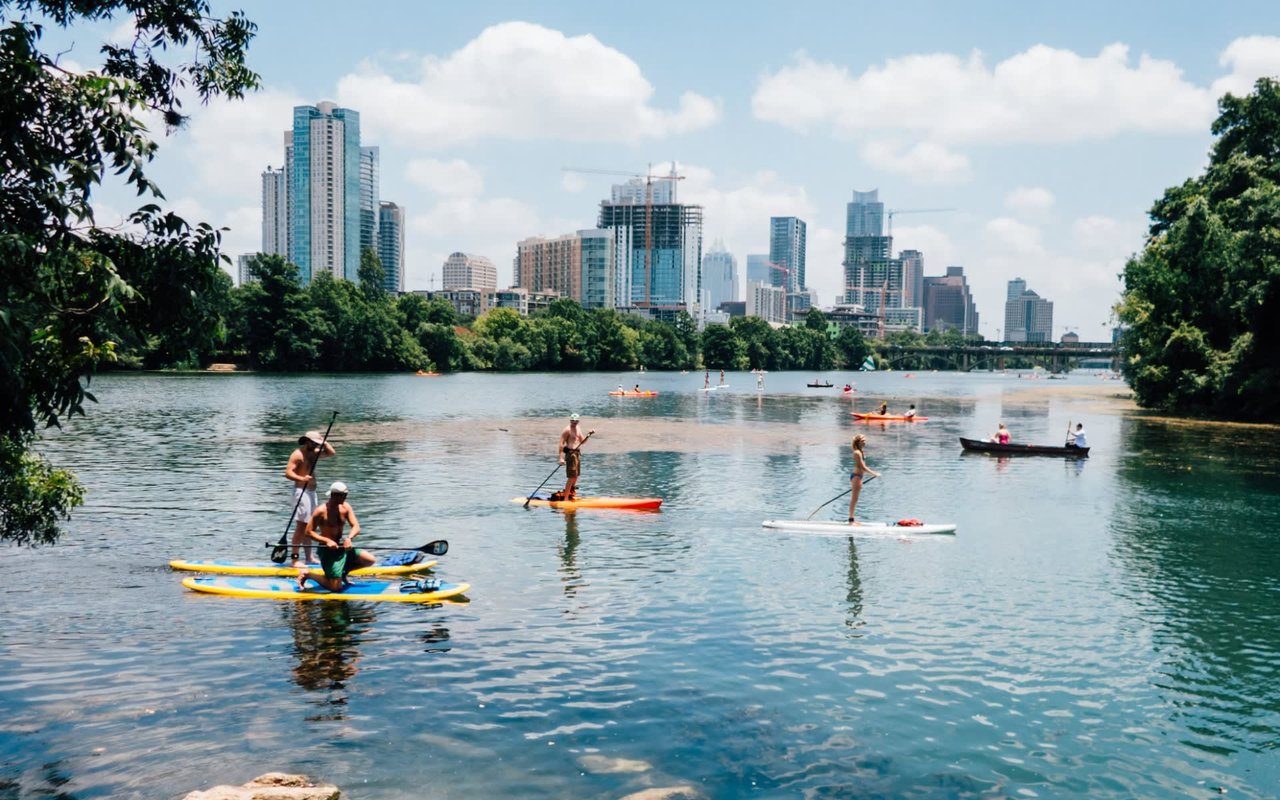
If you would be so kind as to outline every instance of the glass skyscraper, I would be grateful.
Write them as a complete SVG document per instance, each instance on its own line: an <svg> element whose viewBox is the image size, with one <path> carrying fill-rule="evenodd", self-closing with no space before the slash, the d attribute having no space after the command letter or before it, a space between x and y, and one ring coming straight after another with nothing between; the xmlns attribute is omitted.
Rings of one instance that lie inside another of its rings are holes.
<svg viewBox="0 0 1280 800"><path fill-rule="evenodd" d="M360 253L372 248L377 253L380 248L378 229L380 213L380 188L379 184L380 152L378 147L360 147ZM388 267L384 261L383 267Z"/></svg>
<svg viewBox="0 0 1280 800"><path fill-rule="evenodd" d="M805 281L806 239L807 224L796 217L772 217L770 221L770 246L769 261L775 266L769 284L784 288L787 293L797 293L807 288Z"/></svg>
<svg viewBox="0 0 1280 800"><path fill-rule="evenodd" d="M703 257L702 264L702 282L704 294L707 298L708 309L715 310L724 302L740 300L740 293L736 259L725 247L723 241L717 240Z"/></svg>
<svg viewBox="0 0 1280 800"><path fill-rule="evenodd" d="M377 241L376 251L379 256L384 272L383 288L388 292L399 293L404 292L404 209L396 204L389 202L380 202L378 212Z"/></svg>
<svg viewBox="0 0 1280 800"><path fill-rule="evenodd" d="M334 277L357 281L361 241L361 157L359 112L323 102L315 106L294 107L289 172L289 260L298 266L304 284L321 272L330 272Z"/></svg>

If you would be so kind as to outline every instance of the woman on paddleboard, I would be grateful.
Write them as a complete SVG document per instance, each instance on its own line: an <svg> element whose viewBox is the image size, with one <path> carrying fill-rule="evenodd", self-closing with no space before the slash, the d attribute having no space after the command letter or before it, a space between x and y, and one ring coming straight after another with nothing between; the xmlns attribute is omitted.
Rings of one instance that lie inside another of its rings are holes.
<svg viewBox="0 0 1280 800"><path fill-rule="evenodd" d="M850 476L851 489L848 513L848 522L851 524L855 522L855 513L861 490L864 476L868 474L875 477L879 477L879 473L869 468L865 462L864 451L866 440L865 435L859 434L852 439L852 450L854 461L854 469Z"/></svg>

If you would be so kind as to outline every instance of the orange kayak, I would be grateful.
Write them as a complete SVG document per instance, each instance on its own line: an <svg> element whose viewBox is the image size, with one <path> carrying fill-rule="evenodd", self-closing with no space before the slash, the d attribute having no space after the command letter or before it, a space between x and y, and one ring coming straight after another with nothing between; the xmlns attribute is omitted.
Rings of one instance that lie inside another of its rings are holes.
<svg viewBox="0 0 1280 800"><path fill-rule="evenodd" d="M929 417L919 416L914 416L910 417L903 415L884 415L873 413L852 412L853 417L862 421L905 421L909 422L924 421Z"/></svg>
<svg viewBox="0 0 1280 800"><path fill-rule="evenodd" d="M541 492L534 495L532 499L524 497L513 498L511 502L524 504L527 499L530 506L546 506L562 509L616 509L639 510L658 510L663 502L661 498L623 497L603 496L581 496L569 501L551 500L549 493Z"/></svg>
<svg viewBox="0 0 1280 800"><path fill-rule="evenodd" d="M654 397L659 395L657 391L619 391L615 390L607 393L611 396L645 397Z"/></svg>

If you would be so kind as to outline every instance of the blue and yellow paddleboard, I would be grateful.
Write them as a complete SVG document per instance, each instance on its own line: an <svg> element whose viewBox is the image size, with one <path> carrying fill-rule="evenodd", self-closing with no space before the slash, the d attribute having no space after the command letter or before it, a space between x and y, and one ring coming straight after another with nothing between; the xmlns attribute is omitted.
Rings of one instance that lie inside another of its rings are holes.
<svg viewBox="0 0 1280 800"><path fill-rule="evenodd" d="M248 576L297 577L299 570L285 564L278 564L268 561L255 562L224 560L173 560L168 563L173 570ZM380 562L372 566L353 570L350 574L354 576L387 576L408 575L428 571L438 563L436 560L426 560L411 564L388 564ZM320 573L319 565L314 565L309 568L311 572Z"/></svg>
<svg viewBox="0 0 1280 800"><path fill-rule="evenodd" d="M353 581L343 592L331 592L310 581L305 590L299 590L295 580L278 578L228 575L189 576L182 581L183 586L197 592L236 597L301 600L356 600L421 603L430 603L461 595L471 587L466 583L451 583L433 580L427 588L416 582L369 580Z"/></svg>

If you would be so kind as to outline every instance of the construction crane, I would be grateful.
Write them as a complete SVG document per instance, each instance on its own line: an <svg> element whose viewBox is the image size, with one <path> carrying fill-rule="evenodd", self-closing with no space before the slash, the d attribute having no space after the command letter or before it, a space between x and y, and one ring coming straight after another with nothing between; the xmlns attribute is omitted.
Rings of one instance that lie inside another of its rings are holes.
<svg viewBox="0 0 1280 800"><path fill-rule="evenodd" d="M653 175L652 164L647 172L643 174L632 172L586 168L562 167L562 171L580 173L624 176L634 179L643 179L645 183L645 262L644 266L645 284L645 294L644 307L651 306L651 263L652 241L652 184L654 180L668 180L673 182L672 201L675 202L675 182L686 178L676 173L675 165L673 161L670 175Z"/></svg>
<svg viewBox="0 0 1280 800"><path fill-rule="evenodd" d="M937 213L955 211L955 208L926 208L922 209L912 209L890 210L887 212L888 224L888 237L892 238L893 219L895 215L900 214L933 213Z"/></svg>
<svg viewBox="0 0 1280 800"><path fill-rule="evenodd" d="M785 290L789 290L789 277L790 269L785 265L769 261L765 262L769 269L780 271L782 274L782 287Z"/></svg>

